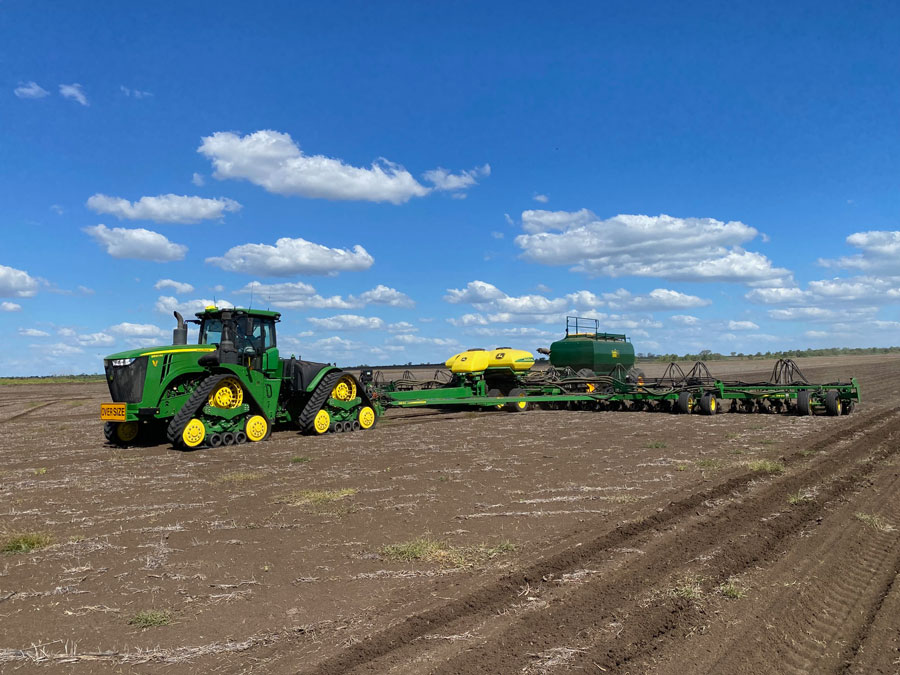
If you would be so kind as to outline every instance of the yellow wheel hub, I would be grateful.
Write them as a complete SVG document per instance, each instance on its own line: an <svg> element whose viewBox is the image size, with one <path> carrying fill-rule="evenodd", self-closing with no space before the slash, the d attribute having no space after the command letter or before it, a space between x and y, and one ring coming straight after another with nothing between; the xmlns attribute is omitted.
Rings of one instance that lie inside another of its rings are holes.
<svg viewBox="0 0 900 675"><path fill-rule="evenodd" d="M340 378L332 390L331 397L337 400L344 401L350 401L356 398L357 391L357 387L354 379L350 376L345 375Z"/></svg>
<svg viewBox="0 0 900 675"><path fill-rule="evenodd" d="M365 406L360 409L358 417L358 421L362 429L368 429L372 427L377 419L374 411L370 406Z"/></svg>
<svg viewBox="0 0 900 675"><path fill-rule="evenodd" d="M233 378L227 378L218 384L208 397L208 404L213 407L231 409L239 407L243 402L243 390L239 382Z"/></svg>
<svg viewBox="0 0 900 675"><path fill-rule="evenodd" d="M127 422L119 423L116 428L116 435L119 440L126 443L133 441L137 437L139 430L139 426L138 422L131 421L133 422Z"/></svg>
<svg viewBox="0 0 900 675"><path fill-rule="evenodd" d="M266 419L259 415L253 415L247 421L245 427L245 432L249 441L254 442L261 441L266 435L268 431L268 423Z"/></svg>
<svg viewBox="0 0 900 675"><path fill-rule="evenodd" d="M313 422L313 429L318 434L325 434L329 429L331 422L330 414L326 410L322 409L316 415Z"/></svg>
<svg viewBox="0 0 900 675"><path fill-rule="evenodd" d="M206 434L205 428L202 422L196 418L192 418L182 431L182 441L184 445L191 448L199 446L205 438Z"/></svg>
<svg viewBox="0 0 900 675"><path fill-rule="evenodd" d="M717 400L713 397L711 399L709 404L710 412L714 414L716 412L717 404Z"/></svg>

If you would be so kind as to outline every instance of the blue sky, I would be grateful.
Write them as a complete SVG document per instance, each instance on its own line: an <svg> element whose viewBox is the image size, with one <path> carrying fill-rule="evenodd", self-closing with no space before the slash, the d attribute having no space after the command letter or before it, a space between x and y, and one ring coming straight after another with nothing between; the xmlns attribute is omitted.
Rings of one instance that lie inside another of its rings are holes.
<svg viewBox="0 0 900 675"><path fill-rule="evenodd" d="M0 323L4 336L0 375L98 372L104 355L126 348L169 342L175 309L190 313L213 301L282 310L281 351L341 364L437 361L465 347L512 346L534 350L563 333L566 314L598 317L604 329L629 334L638 352L755 351L828 346L900 345L900 57L900 6L893 2L611 3L229 3L76 3L0 1L0 229Z"/></svg>

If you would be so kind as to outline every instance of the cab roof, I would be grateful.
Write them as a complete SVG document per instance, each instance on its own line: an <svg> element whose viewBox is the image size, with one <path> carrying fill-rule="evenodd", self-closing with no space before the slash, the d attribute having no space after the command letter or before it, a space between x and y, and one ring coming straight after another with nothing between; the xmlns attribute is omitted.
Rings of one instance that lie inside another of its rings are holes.
<svg viewBox="0 0 900 675"><path fill-rule="evenodd" d="M238 307L233 308L227 307L220 308L213 306L208 306L201 312L196 312L197 319L212 318L218 318L224 310L231 312L233 316L246 315L253 317L271 318L279 322L281 314L277 312L266 310L242 308Z"/></svg>

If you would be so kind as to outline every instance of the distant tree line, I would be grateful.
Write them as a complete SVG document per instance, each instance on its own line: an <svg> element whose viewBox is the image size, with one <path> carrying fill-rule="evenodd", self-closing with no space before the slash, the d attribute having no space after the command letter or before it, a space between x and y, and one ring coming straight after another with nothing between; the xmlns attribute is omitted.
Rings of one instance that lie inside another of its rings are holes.
<svg viewBox="0 0 900 675"><path fill-rule="evenodd" d="M667 363L673 361L713 361L733 359L753 360L758 359L798 358L820 356L863 355L895 353L900 352L900 346L885 347L856 348L840 347L814 349L773 351L750 353L737 352L733 351L726 355L710 350L703 350L698 353L680 355L672 353L668 354L642 353L636 355L640 359Z"/></svg>

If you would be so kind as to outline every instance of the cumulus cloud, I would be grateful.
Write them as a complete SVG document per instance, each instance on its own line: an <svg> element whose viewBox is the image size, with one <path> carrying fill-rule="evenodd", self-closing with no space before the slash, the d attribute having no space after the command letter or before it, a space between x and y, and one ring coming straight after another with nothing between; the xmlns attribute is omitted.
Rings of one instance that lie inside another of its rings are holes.
<svg viewBox="0 0 900 675"><path fill-rule="evenodd" d="M88 106L89 104L86 96L81 85L77 83L71 84L59 84L59 94L65 98L74 100L83 106Z"/></svg>
<svg viewBox="0 0 900 675"><path fill-rule="evenodd" d="M770 317L777 320L790 321L813 321L818 322L839 321L851 318L874 318L878 311L877 307L847 307L839 309L832 309L821 307L807 306L778 309L774 309L767 311Z"/></svg>
<svg viewBox="0 0 900 675"><path fill-rule="evenodd" d="M176 281L171 279L159 279L154 286L155 289L160 290L164 288L171 288L174 292L179 294L190 293L194 291L194 287L190 284Z"/></svg>
<svg viewBox="0 0 900 675"><path fill-rule="evenodd" d="M21 311L22 307L20 304L7 301L2 301L4 302L0 302L0 311L5 312L14 312Z"/></svg>
<svg viewBox="0 0 900 675"><path fill-rule="evenodd" d="M412 324L408 322L404 321L400 321L387 326L388 331L394 333L418 332L416 331L420 330Z"/></svg>
<svg viewBox="0 0 900 675"><path fill-rule="evenodd" d="M345 331L374 330L383 329L385 325L384 321L377 317L366 317L358 315L348 314L343 314L325 318L315 318L311 317L306 320L318 328L326 330Z"/></svg>
<svg viewBox="0 0 900 675"><path fill-rule="evenodd" d="M621 215L602 221L590 211L583 209L576 212L524 211L522 217L524 233L515 239L526 260L549 265L573 265L572 270L594 276L638 276L690 281L722 281L759 284L790 278L790 270L774 267L765 255L741 249L740 245L758 236L757 230L738 221L723 222L710 218L678 218L669 216Z"/></svg>
<svg viewBox="0 0 900 675"><path fill-rule="evenodd" d="M40 350L41 353L56 357L61 356L69 356L84 353L84 350L80 347L60 342L47 345L31 345L32 348Z"/></svg>
<svg viewBox="0 0 900 675"><path fill-rule="evenodd" d="M533 197L534 200L541 203L545 203L549 202L549 198L547 195L543 194L535 194Z"/></svg>
<svg viewBox="0 0 900 675"><path fill-rule="evenodd" d="M82 228L88 234L114 258L137 259L159 262L165 262L183 259L188 249L187 246L170 242L164 235L145 229L107 228L104 224Z"/></svg>
<svg viewBox="0 0 900 675"><path fill-rule="evenodd" d="M195 196L168 194L156 196L145 196L133 203L124 198L112 197L98 193L88 199L86 205L95 212L113 215L121 220L148 220L160 223L192 224L207 220L222 219L225 213L238 211L243 207L237 202L227 198L208 199Z"/></svg>
<svg viewBox="0 0 900 675"><path fill-rule="evenodd" d="M393 288L380 284L373 289L364 292L359 296L361 301L368 304L386 305L396 307L411 308L415 306L415 302L407 295Z"/></svg>
<svg viewBox="0 0 900 675"><path fill-rule="evenodd" d="M336 200L357 200L377 202L404 203L413 197L420 197L429 193L430 189L422 185L403 167L382 158L367 168L353 167L339 159L318 155L306 155L288 134L270 130L261 130L243 137L231 132L218 132L203 138L198 151L211 161L215 170L214 177L218 179L245 179L273 193Z"/></svg>
<svg viewBox="0 0 900 675"><path fill-rule="evenodd" d="M124 322L107 328L107 332L117 335L129 337L140 337L144 338L157 337L164 335L164 331L156 325L148 324L139 324Z"/></svg>
<svg viewBox="0 0 900 675"><path fill-rule="evenodd" d="M758 330L759 326L755 323L751 321L741 321L729 320L727 326L729 330L736 330L740 331L747 330Z"/></svg>
<svg viewBox="0 0 900 675"><path fill-rule="evenodd" d="M205 180L203 175L196 172L194 172L192 176L192 183L196 186L201 187L205 185Z"/></svg>
<svg viewBox="0 0 900 675"><path fill-rule="evenodd" d="M33 328L19 328L17 331L19 335L30 337L47 337L51 334L45 331Z"/></svg>
<svg viewBox="0 0 900 675"><path fill-rule="evenodd" d="M685 326L694 326L699 324L701 320L697 317L692 315L672 315L668 320L674 323Z"/></svg>
<svg viewBox="0 0 900 675"><path fill-rule="evenodd" d="M78 335L77 340L83 346L93 347L94 346L109 346L115 343L114 337L104 332L97 332L97 333Z"/></svg>
<svg viewBox="0 0 900 675"><path fill-rule="evenodd" d="M37 293L40 281L36 278L32 277L25 271L4 265L0 265L0 297L24 298L33 296Z"/></svg>
<svg viewBox="0 0 900 675"><path fill-rule="evenodd" d="M395 343L406 345L431 345L449 347L457 346L460 344L457 340L448 338L442 338L426 337L410 334L399 334L391 337L390 340Z"/></svg>
<svg viewBox="0 0 900 675"><path fill-rule="evenodd" d="M630 309L653 310L682 309L706 306L712 304L710 300L668 289L659 288L652 290L648 295L635 295L624 289L609 293L603 293L599 302L582 303L594 306L606 306L612 309Z"/></svg>
<svg viewBox="0 0 900 675"><path fill-rule="evenodd" d="M491 172L491 168L489 164L485 164L481 167L477 167L471 170L465 170L455 174L441 167L425 172L424 179L433 184L435 190L442 191L455 191L467 189L477 184L477 179L482 176L489 176Z"/></svg>
<svg viewBox="0 0 900 675"><path fill-rule="evenodd" d="M20 83L19 86L14 89L14 94L18 97L24 99L37 99L45 97L49 95L49 92L33 81L30 81L26 83Z"/></svg>
<svg viewBox="0 0 900 675"><path fill-rule="evenodd" d="M372 257L361 245L355 245L352 250L333 248L311 242L301 238L279 238L274 246L263 244L246 244L233 247L220 257L210 257L205 261L228 271L269 276L290 276L302 274L335 275L342 271L366 270L375 262Z"/></svg>
<svg viewBox="0 0 900 675"><path fill-rule="evenodd" d="M854 269L866 272L886 272L900 276L900 231L868 231L851 234L846 239L847 243L854 247L860 249L861 253L833 260L820 258L819 262L822 266L849 269Z"/></svg>

